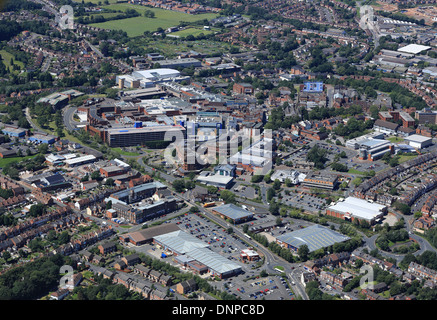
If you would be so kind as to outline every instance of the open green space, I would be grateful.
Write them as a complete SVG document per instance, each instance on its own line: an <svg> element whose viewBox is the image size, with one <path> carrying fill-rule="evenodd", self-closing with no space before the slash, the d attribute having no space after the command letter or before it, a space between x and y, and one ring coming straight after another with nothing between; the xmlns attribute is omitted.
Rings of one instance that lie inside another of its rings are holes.
<svg viewBox="0 0 437 320"><path fill-rule="evenodd" d="M357 170L353 168L350 168L348 171L348 173L352 174L356 174L365 175L365 173L361 171Z"/></svg>
<svg viewBox="0 0 437 320"><path fill-rule="evenodd" d="M19 162L27 160L32 158L36 156L34 155L30 155L32 156L15 157L5 158L0 158L0 168L2 168L4 167L8 164L15 162Z"/></svg>
<svg viewBox="0 0 437 320"><path fill-rule="evenodd" d="M103 5L107 3L112 4L118 3L120 1L116 0L84 0L85 3L91 3L99 5ZM72 0L75 2L82 3L82 0Z"/></svg>
<svg viewBox="0 0 437 320"><path fill-rule="evenodd" d="M110 148L114 151L120 154L120 155L131 156L138 156L141 154L134 152L125 151L120 148Z"/></svg>
<svg viewBox="0 0 437 320"><path fill-rule="evenodd" d="M145 31L155 31L159 28L166 29L180 24L180 22L193 22L206 19L212 19L218 16L217 14L207 14L192 15L184 13L161 9L126 3L119 3L102 6L109 9L125 11L127 9L133 9L140 13L142 16L118 20L107 21L102 23L90 24L93 26L105 29L118 30L123 30L131 37L141 36ZM149 10L155 13L155 17L153 18L144 17L143 15L146 10Z"/></svg>
<svg viewBox="0 0 437 320"><path fill-rule="evenodd" d="M153 41L153 47L167 57L175 57L178 52L193 50L200 53L211 56L219 55L220 56L223 52L227 52L230 45L228 43L209 40L183 41L179 39L166 37L168 38L162 39L156 39L156 41ZM152 45L150 41L149 46Z"/></svg>
<svg viewBox="0 0 437 320"><path fill-rule="evenodd" d="M390 137L386 140L388 140L393 143L401 142L405 140L404 139L400 137L394 136Z"/></svg>
<svg viewBox="0 0 437 320"><path fill-rule="evenodd" d="M17 65L21 68L25 67L24 66L24 64L20 61L15 60L15 57L10 53L4 50L0 50L0 54L2 59L2 62L5 64L6 68L10 68L11 66L11 57L13 62L13 63Z"/></svg>
<svg viewBox="0 0 437 320"><path fill-rule="evenodd" d="M181 37L186 37L190 35L195 36L195 37L203 33L204 35L208 35L213 33L215 32L210 30L206 30L195 28L188 28L186 29L171 33L171 35L175 35Z"/></svg>
<svg viewBox="0 0 437 320"><path fill-rule="evenodd" d="M399 158L399 163L402 163L415 158L419 155L415 154L417 155L400 155Z"/></svg>

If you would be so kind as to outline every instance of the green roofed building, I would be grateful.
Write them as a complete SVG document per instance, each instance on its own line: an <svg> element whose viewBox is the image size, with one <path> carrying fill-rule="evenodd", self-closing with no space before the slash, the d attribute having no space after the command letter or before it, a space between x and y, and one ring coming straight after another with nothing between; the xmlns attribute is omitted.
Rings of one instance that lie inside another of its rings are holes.
<svg viewBox="0 0 437 320"><path fill-rule="evenodd" d="M298 251L299 247L305 244L307 245L310 252L323 248L327 247L339 242L343 242L349 240L350 238L332 230L319 225L313 225L313 226L283 234L277 237L276 240L277 243L282 246L290 249L294 251Z"/></svg>

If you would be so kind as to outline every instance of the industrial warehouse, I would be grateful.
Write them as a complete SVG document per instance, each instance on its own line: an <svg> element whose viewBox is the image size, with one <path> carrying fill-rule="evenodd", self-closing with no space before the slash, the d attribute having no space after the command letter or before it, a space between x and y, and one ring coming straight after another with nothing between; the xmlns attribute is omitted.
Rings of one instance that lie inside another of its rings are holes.
<svg viewBox="0 0 437 320"><path fill-rule="evenodd" d="M355 219L367 221L370 225L372 225L379 221L387 212L387 207L383 205L378 204L369 202L365 200L353 197L349 197L342 201L338 201L335 205L331 206L326 210L326 214L332 216L346 220L354 221Z"/></svg>
<svg viewBox="0 0 437 320"><path fill-rule="evenodd" d="M339 233L319 225L313 225L308 227L298 230L286 233L277 237L276 242L280 245L289 249L295 252L303 245L307 245L310 253L322 248L325 248L335 244L335 243L342 242L349 240L350 238Z"/></svg>
<svg viewBox="0 0 437 320"><path fill-rule="evenodd" d="M183 231L179 230L157 236L153 238L153 242L157 245L161 247L166 251L176 256L175 261L183 265L190 264L192 269L196 270L200 273L204 271L209 271L214 276L221 278L227 278L239 274L242 270L240 265L231 261L217 253L209 249L209 245L203 241L202 241Z"/></svg>
<svg viewBox="0 0 437 320"><path fill-rule="evenodd" d="M229 219L235 224L247 221L253 218L253 213L237 206L233 204L227 204L212 209L212 212L220 216L224 219Z"/></svg>

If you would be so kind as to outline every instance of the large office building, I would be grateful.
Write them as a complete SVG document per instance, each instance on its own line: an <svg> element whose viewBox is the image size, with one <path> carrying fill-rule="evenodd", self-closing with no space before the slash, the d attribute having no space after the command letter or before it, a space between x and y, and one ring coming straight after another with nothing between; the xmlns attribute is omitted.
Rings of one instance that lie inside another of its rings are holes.
<svg viewBox="0 0 437 320"><path fill-rule="evenodd" d="M338 176L336 175L329 175L313 172L314 173L309 173L304 179L302 183L303 186L308 187L312 187L326 189L332 190L335 189L338 183Z"/></svg>
<svg viewBox="0 0 437 320"><path fill-rule="evenodd" d="M381 139L368 139L360 143L359 154L359 158L363 160L367 160L374 161L379 159L383 157L387 152L394 153L394 145L390 141Z"/></svg>
<svg viewBox="0 0 437 320"><path fill-rule="evenodd" d="M342 201L339 201L335 204L331 206L326 209L326 213L327 215L343 219L345 220L354 221L355 219L367 221L370 225L372 225L379 221L387 212L387 206L379 204L369 202L365 200L353 197L349 197Z"/></svg>
<svg viewBox="0 0 437 320"><path fill-rule="evenodd" d="M177 208L177 203L176 198L172 197L161 199L160 200L149 199L133 204L127 204L121 201L117 201L112 205L112 209L114 210L117 215L117 218L122 218L126 221L130 223L138 224L151 219L156 218L171 212L175 211Z"/></svg>
<svg viewBox="0 0 437 320"><path fill-rule="evenodd" d="M117 147L140 146L146 144L147 142L166 141L172 141L173 136L183 135L180 137L185 137L186 128L178 125L153 125L155 126L135 127L113 128L106 129L106 136L107 142L110 147Z"/></svg>
<svg viewBox="0 0 437 320"><path fill-rule="evenodd" d="M350 238L332 230L328 228L318 225L314 225L298 230L286 233L281 235L276 238L276 242L283 247L290 249L293 251L297 252L299 248L303 245L307 245L310 253L322 248L328 247L335 244L335 243L342 242L349 240Z"/></svg>

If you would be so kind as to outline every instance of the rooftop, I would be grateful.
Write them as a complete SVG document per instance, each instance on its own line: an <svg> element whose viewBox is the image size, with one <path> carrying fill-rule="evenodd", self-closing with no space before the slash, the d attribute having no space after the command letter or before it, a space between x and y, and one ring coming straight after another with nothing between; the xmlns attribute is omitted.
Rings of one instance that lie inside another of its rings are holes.
<svg viewBox="0 0 437 320"><path fill-rule="evenodd" d="M342 201L338 202L334 205L328 208L329 210L333 210L346 213L350 213L353 216L355 216L360 219L371 220L375 218L380 215L385 208L385 206L378 204L369 202L365 200L353 197L349 197Z"/></svg>
<svg viewBox="0 0 437 320"><path fill-rule="evenodd" d="M254 215L253 214L253 213L237 206L233 204L227 204L214 208L214 212L215 211L228 217L232 219L239 219Z"/></svg>
<svg viewBox="0 0 437 320"><path fill-rule="evenodd" d="M306 228L283 234L277 237L277 240L288 244L293 247L298 248L305 244L308 246L310 252L323 248L330 246L338 242L342 242L350 239L350 238L339 233L326 228L319 225L313 225Z"/></svg>

